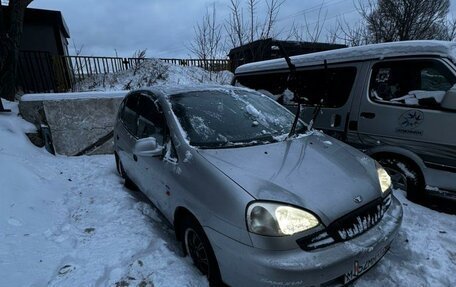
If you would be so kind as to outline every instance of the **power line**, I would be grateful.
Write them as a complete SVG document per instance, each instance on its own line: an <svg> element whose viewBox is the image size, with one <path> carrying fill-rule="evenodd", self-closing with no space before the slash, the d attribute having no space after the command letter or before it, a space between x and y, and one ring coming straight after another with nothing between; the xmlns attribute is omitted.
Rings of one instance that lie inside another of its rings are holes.
<svg viewBox="0 0 456 287"><path fill-rule="evenodd" d="M324 1L322 4L317 5L304 9L298 11L292 14L290 14L278 19L277 22L287 20L290 18L294 18L301 15L304 15L310 12L317 11L320 9L326 8L332 5L336 5L343 2L346 2L346 0L331 0L325 3Z"/></svg>
<svg viewBox="0 0 456 287"><path fill-rule="evenodd" d="M312 22L307 24L307 26L312 26L318 23L319 22L325 22L332 19L343 16L350 14L357 11L356 7L355 9L352 9L345 12L334 15L328 18L323 19ZM282 33L289 34L293 31L294 27L293 27L289 29L282 32Z"/></svg>

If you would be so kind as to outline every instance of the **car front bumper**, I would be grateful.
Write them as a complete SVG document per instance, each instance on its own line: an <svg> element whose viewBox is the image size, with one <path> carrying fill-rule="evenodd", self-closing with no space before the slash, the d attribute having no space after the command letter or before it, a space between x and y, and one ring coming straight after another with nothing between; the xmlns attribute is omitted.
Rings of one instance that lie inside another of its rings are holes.
<svg viewBox="0 0 456 287"><path fill-rule="evenodd" d="M397 234L402 222L402 207L399 201L394 196L391 205L386 212L382 220L375 226L361 235L351 240L341 243L337 243L327 247L308 252L298 248L286 251L274 251L261 249L248 246L233 240L209 228L204 228L216 253L223 281L231 286L339 286L356 279L363 273L378 262L387 251Z"/></svg>

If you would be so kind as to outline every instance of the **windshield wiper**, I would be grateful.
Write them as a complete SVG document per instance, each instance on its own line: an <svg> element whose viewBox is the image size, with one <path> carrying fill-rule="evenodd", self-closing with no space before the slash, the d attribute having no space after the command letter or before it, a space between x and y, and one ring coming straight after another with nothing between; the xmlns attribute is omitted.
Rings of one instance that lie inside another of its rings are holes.
<svg viewBox="0 0 456 287"><path fill-rule="evenodd" d="M291 88L290 82L293 85L296 81L296 66L292 63L290 58L288 54L283 47L279 41L278 46L281 53L284 57L288 66L290 72L289 73L287 80L287 88L294 93L294 99L299 98L295 89ZM301 105L299 99L298 101L298 105L294 120L287 138L290 138L294 136L296 131L296 127L299 121L299 118L301 110Z"/></svg>
<svg viewBox="0 0 456 287"><path fill-rule="evenodd" d="M324 73L325 83L324 94L320 101L315 107L314 111L313 112L311 121L309 123L308 128L309 132L312 128L319 114L320 114L321 108L328 97L328 87L329 83L328 78L328 68L327 61L325 58L324 63Z"/></svg>
<svg viewBox="0 0 456 287"><path fill-rule="evenodd" d="M265 135L256 137L242 140L222 142L190 142L190 145L201 148L206 149L226 148L241 147L251 146L269 143L277 142L277 141L271 134L267 134Z"/></svg>

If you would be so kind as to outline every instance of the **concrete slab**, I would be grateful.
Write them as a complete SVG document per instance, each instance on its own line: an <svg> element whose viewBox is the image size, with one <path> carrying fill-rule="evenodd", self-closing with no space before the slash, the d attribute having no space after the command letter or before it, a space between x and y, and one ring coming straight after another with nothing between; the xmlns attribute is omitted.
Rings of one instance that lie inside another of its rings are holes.
<svg viewBox="0 0 456 287"><path fill-rule="evenodd" d="M33 123L38 126L42 124L48 125L51 131L53 143L56 153L64 155L75 155L111 132L113 128L119 105L128 91L121 91L119 92L102 92L80 93L52 94L36 94L24 95L21 99L19 105L20 111L24 119ZM105 144L94 150L92 154L104 154L113 152L113 141L111 140Z"/></svg>

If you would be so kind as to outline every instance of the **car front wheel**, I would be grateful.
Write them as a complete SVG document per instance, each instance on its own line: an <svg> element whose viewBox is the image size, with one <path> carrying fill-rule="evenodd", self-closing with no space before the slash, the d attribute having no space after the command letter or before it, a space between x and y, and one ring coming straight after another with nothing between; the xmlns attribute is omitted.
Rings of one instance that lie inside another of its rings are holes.
<svg viewBox="0 0 456 287"><path fill-rule="evenodd" d="M194 264L202 274L207 276L210 286L223 286L217 261L215 255L208 239L199 223L194 220L189 219L185 219L182 225L181 234L183 235L182 242L184 253L190 256Z"/></svg>

